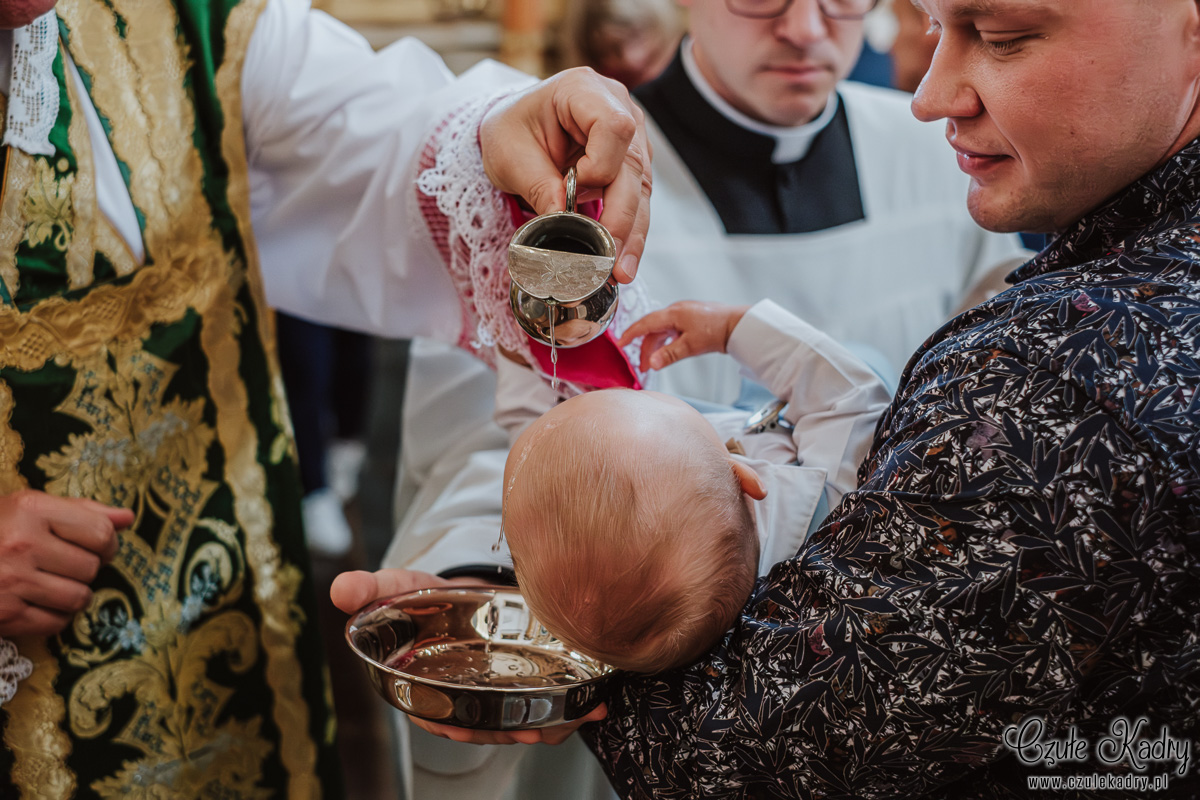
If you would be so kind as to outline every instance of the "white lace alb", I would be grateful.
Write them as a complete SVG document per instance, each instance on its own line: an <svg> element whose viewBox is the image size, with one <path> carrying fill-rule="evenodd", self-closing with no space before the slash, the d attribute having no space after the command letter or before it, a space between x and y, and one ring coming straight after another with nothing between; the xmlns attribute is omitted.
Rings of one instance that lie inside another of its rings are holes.
<svg viewBox="0 0 1200 800"><path fill-rule="evenodd" d="M60 99L58 82L53 72L53 62L57 51L58 35L56 13L49 11L28 25L13 31L11 74L6 127L2 143L34 155L52 155L55 150L48 139L57 117Z"/></svg>
<svg viewBox="0 0 1200 800"><path fill-rule="evenodd" d="M27 678L32 672L32 662L28 659L20 656L15 646L12 642L0 638L0 706L12 699L16 692L18 681Z"/></svg>

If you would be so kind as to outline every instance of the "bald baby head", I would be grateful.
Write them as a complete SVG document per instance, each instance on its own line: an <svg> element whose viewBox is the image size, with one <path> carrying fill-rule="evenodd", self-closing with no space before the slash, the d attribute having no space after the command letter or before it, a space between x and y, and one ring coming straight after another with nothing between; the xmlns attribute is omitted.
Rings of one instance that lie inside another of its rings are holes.
<svg viewBox="0 0 1200 800"><path fill-rule="evenodd" d="M538 618L559 638L581 651L621 668L649 673L685 663L705 651L731 623L752 589L757 558L757 535L743 488L745 466L731 459L709 422L684 403L657 393L614 390L585 394L565 402L533 424L516 443L506 471L505 529L521 589Z"/></svg>

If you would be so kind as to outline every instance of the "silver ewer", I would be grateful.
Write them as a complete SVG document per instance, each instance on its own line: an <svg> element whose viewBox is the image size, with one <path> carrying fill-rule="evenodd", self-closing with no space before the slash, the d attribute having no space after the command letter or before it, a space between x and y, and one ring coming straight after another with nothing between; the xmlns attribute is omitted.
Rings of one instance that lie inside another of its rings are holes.
<svg viewBox="0 0 1200 800"><path fill-rule="evenodd" d="M579 346L600 336L611 322L618 305L619 291L613 273L617 245L610 233L596 221L576 212L576 169L572 166L567 173L566 211L538 216L522 225L515 233L508 248L508 264L511 281L510 306L519 325L535 340L556 347L569 348Z"/></svg>
<svg viewBox="0 0 1200 800"><path fill-rule="evenodd" d="M612 668L575 651L551 635L531 614L518 589L488 586L429 589L378 601L357 612L346 625L346 638L352 650L363 661L371 684L384 700L407 714L447 725L486 730L522 730L552 726L585 716L604 700Z"/></svg>

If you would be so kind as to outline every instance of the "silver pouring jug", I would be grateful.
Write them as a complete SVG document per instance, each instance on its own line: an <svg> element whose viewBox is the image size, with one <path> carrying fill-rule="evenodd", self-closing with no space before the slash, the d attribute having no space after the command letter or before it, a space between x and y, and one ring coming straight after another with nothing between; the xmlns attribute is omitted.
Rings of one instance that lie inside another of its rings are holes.
<svg viewBox="0 0 1200 800"><path fill-rule="evenodd" d="M613 273L617 246L611 234L595 220L576 212L576 170L572 165L567 174L566 211L537 216L517 229L508 247L508 264L511 281L510 307L521 328L536 340L554 347L569 348L579 346L600 336L610 324L618 305L619 291Z"/></svg>

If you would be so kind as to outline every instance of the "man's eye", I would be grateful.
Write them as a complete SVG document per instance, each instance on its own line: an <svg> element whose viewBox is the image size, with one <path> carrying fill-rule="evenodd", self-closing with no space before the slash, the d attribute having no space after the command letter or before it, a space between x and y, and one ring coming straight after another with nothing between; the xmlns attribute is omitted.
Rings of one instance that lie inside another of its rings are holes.
<svg viewBox="0 0 1200 800"><path fill-rule="evenodd" d="M1019 49L1020 43L1024 37L1004 40L982 40L985 46L995 54L1004 55L1014 52Z"/></svg>

